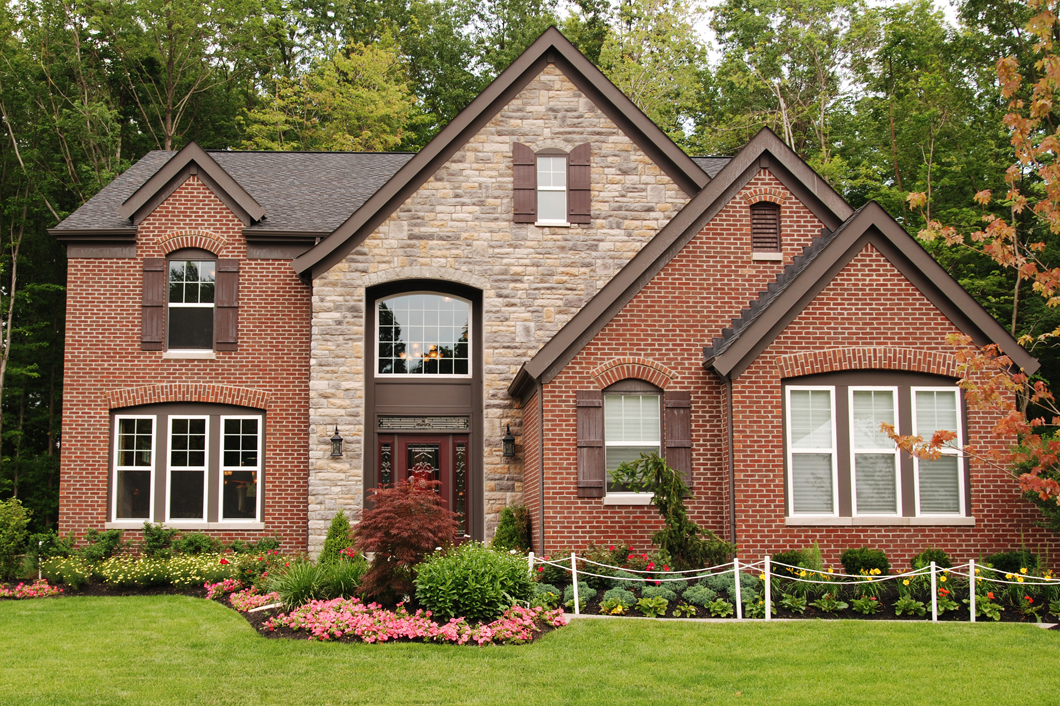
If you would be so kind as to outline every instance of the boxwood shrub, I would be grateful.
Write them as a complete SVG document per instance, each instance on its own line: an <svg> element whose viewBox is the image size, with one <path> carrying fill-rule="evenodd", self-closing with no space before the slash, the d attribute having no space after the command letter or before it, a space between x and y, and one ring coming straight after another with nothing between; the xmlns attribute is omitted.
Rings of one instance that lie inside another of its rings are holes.
<svg viewBox="0 0 1060 706"><path fill-rule="evenodd" d="M952 568L952 563L945 550L929 547L911 559L911 566L914 570L930 566L930 562L934 561L937 567L943 569L947 569Z"/></svg>
<svg viewBox="0 0 1060 706"><path fill-rule="evenodd" d="M885 575L890 573L890 565L885 553L881 550L865 547L859 548L851 548L844 551L841 556L841 560L845 573L856 576L863 570L867 573L873 569L879 569L881 573Z"/></svg>
<svg viewBox="0 0 1060 706"><path fill-rule="evenodd" d="M425 607L443 619L459 617L480 621L494 620L514 604L529 600L533 594L533 583L528 575L526 561L522 556L493 550L481 544L469 542L453 549L436 552L416 567L416 598Z"/></svg>
<svg viewBox="0 0 1060 706"><path fill-rule="evenodd" d="M661 597L670 602L676 601L677 596L674 590L665 584L657 586L649 584L641 588L641 597L648 598Z"/></svg>
<svg viewBox="0 0 1060 706"><path fill-rule="evenodd" d="M682 595L683 599L688 602L697 605L705 607L714 601L717 597L717 592L706 586L700 584L696 584L685 590Z"/></svg>

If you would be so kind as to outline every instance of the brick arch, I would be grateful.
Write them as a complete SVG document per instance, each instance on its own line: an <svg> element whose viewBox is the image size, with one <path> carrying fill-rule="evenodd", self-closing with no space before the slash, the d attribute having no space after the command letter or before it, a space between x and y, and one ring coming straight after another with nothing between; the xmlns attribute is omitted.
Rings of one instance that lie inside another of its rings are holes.
<svg viewBox="0 0 1060 706"><path fill-rule="evenodd" d="M623 357L613 359L599 366L590 372L590 376L594 379L597 385L602 389L622 380L633 378L644 380L664 390L676 379L677 374L666 366L649 359L633 357Z"/></svg>
<svg viewBox="0 0 1060 706"><path fill-rule="evenodd" d="M361 284L366 287L404 280L435 280L446 282L463 284L482 291L489 289L489 283L486 278L460 270L440 267L421 267L417 266L389 269L363 274Z"/></svg>
<svg viewBox="0 0 1060 706"><path fill-rule="evenodd" d="M766 201L782 206L791 194L781 189L773 187L757 187L748 189L743 193L742 197L747 205L752 205L759 202Z"/></svg>
<svg viewBox="0 0 1060 706"><path fill-rule="evenodd" d="M911 348L884 346L871 346L828 349L781 355L777 357L776 363L781 379L836 371L862 369L897 370L926 373L950 377L958 377L956 356L952 353Z"/></svg>
<svg viewBox="0 0 1060 706"><path fill-rule="evenodd" d="M188 248L204 249L216 255L220 254L228 242L225 237L208 231L198 230L180 230L168 233L159 237L157 244L166 255L177 250Z"/></svg>
<svg viewBox="0 0 1060 706"><path fill-rule="evenodd" d="M177 402L193 402L223 404L267 410L269 398L269 392L250 388L204 383L172 383L142 386L108 391L106 395L109 409L149 404Z"/></svg>

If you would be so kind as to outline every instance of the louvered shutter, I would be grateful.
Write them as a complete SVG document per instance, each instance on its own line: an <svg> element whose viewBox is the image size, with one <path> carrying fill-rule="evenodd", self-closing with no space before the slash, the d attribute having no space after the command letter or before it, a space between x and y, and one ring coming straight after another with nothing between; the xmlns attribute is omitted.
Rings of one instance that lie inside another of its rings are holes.
<svg viewBox="0 0 1060 706"><path fill-rule="evenodd" d="M603 397L602 392L594 390L576 392L577 418L577 463L578 497L589 498L597 498L605 496L606 478L604 448Z"/></svg>
<svg viewBox="0 0 1060 706"><path fill-rule="evenodd" d="M165 292L166 288L166 260L161 258L145 258L143 264L141 350L163 350Z"/></svg>
<svg viewBox="0 0 1060 706"><path fill-rule="evenodd" d="M768 202L754 203L750 208L751 217L752 247L753 252L781 252L780 205Z"/></svg>
<svg viewBox="0 0 1060 706"><path fill-rule="evenodd" d="M224 351L232 351L237 350L238 337L239 275L239 260L217 260L215 308L215 350Z"/></svg>
<svg viewBox="0 0 1060 706"><path fill-rule="evenodd" d="M591 222L591 146L588 142L574 147L569 154L568 219L569 223L587 224Z"/></svg>
<svg viewBox="0 0 1060 706"><path fill-rule="evenodd" d="M533 150L526 145L519 143L513 143L513 200L514 222L521 222L532 223L536 221L537 205L536 172L536 156Z"/></svg>
<svg viewBox="0 0 1060 706"><path fill-rule="evenodd" d="M665 457L668 466L680 473L690 489L692 485L690 398L690 391L665 391L664 396L664 406L665 410L664 429Z"/></svg>

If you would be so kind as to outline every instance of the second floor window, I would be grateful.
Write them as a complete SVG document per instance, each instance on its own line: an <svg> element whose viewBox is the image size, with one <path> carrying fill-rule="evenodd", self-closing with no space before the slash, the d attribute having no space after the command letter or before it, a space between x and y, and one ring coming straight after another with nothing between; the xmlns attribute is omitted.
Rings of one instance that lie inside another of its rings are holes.
<svg viewBox="0 0 1060 706"><path fill-rule="evenodd" d="M177 350L194 349L212 349L214 345L214 314L216 267L216 261L192 260L170 260L168 264L168 348Z"/></svg>

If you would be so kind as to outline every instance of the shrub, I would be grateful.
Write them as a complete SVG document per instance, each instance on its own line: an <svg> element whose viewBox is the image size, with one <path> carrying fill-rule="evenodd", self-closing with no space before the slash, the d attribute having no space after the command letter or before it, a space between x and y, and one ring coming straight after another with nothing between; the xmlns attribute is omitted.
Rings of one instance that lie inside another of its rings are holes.
<svg viewBox="0 0 1060 706"><path fill-rule="evenodd" d="M771 562L797 567L806 568L806 561L802 550L791 550L776 552L771 556ZM776 571L785 573L789 570L782 567L776 567Z"/></svg>
<svg viewBox="0 0 1060 706"><path fill-rule="evenodd" d="M643 597L637 603L636 608L647 617L660 617L664 615L668 607L668 601L660 597Z"/></svg>
<svg viewBox="0 0 1060 706"><path fill-rule="evenodd" d="M231 578L235 575L235 566L230 559L218 554L208 555L180 555L172 557L168 561L169 582L179 588L200 587L207 583L216 583Z"/></svg>
<svg viewBox="0 0 1060 706"><path fill-rule="evenodd" d="M637 599L631 591L621 588L612 588L604 593L602 601L605 603L612 601L623 606L627 610L631 608L637 603Z"/></svg>
<svg viewBox="0 0 1060 706"><path fill-rule="evenodd" d="M563 586L571 583L570 558L570 549L559 549L542 557L542 559L552 562L551 564L542 564L538 565L535 579L540 582L557 586Z"/></svg>
<svg viewBox="0 0 1060 706"><path fill-rule="evenodd" d="M458 526L455 514L440 504L440 497L434 490L441 482L410 479L391 488L380 488L371 490L373 507L365 512L354 534L357 550L374 555L372 562L360 585L367 596L387 600L400 596L414 594L414 567L437 547L446 548L451 545Z"/></svg>
<svg viewBox="0 0 1060 706"><path fill-rule="evenodd" d="M676 592L666 585L662 585L656 586L652 585L648 585L641 589L641 597L648 598L661 597L670 602L676 601L677 597Z"/></svg>
<svg viewBox="0 0 1060 706"><path fill-rule="evenodd" d="M587 582L579 581L578 585L580 610L584 608L590 600L596 596L597 591L591 588ZM574 603L574 584L566 586L564 590L564 605L568 607L573 607Z"/></svg>
<svg viewBox="0 0 1060 706"><path fill-rule="evenodd" d="M350 523L345 514L344 509L340 509L331 521L322 550L318 558L318 563L322 565L334 564L340 560L340 554L342 550L353 546Z"/></svg>
<svg viewBox="0 0 1060 706"><path fill-rule="evenodd" d="M522 556L497 551L473 542L469 542L449 551L437 551L416 568L416 597L421 604L442 618L464 617L469 620L486 621L495 619L516 603L529 600L535 591Z"/></svg>
<svg viewBox="0 0 1060 706"><path fill-rule="evenodd" d="M223 548L223 544L220 540L200 532L191 532L185 534L179 539L173 541L172 546L174 551L182 554L192 555L217 554L221 552Z"/></svg>
<svg viewBox="0 0 1060 706"><path fill-rule="evenodd" d="M524 504L516 506L506 506L502 511L496 533L491 544L493 549L506 551L512 549L525 553L531 549L531 521L530 514Z"/></svg>
<svg viewBox="0 0 1060 706"><path fill-rule="evenodd" d="M282 544L282 537L275 535L274 536L264 537L256 542L247 542L238 539L231 542L228 547L233 553L242 554L265 553L271 551L278 551Z"/></svg>
<svg viewBox="0 0 1060 706"><path fill-rule="evenodd" d="M368 561L359 555L352 559L343 558L331 564L320 564L324 569L324 577L326 585L324 591L329 599L342 597L347 598L358 595L361 582L368 569Z"/></svg>
<svg viewBox="0 0 1060 706"><path fill-rule="evenodd" d="M324 568L310 562L300 562L291 565L275 575L270 577L268 584L270 592L276 592L287 610L291 610L304 605L312 600L325 600L327 588Z"/></svg>
<svg viewBox="0 0 1060 706"><path fill-rule="evenodd" d="M259 591L264 591L271 577L277 576L295 563L301 563L303 559L280 554L277 550L273 549L259 554L239 554L231 556L232 576L247 586L256 586Z"/></svg>
<svg viewBox="0 0 1060 706"><path fill-rule="evenodd" d="M946 552L941 549L929 547L922 552L911 559L911 568L918 569L930 566L933 560L938 568L947 569L952 568L952 564Z"/></svg>
<svg viewBox="0 0 1060 706"><path fill-rule="evenodd" d="M719 596L723 594L727 595L731 601L736 602L735 589L735 582L732 571L726 571L700 579L700 584L712 590ZM748 574L741 572L740 576L742 598L752 595L758 588L758 580Z"/></svg>
<svg viewBox="0 0 1060 706"><path fill-rule="evenodd" d="M18 498L12 498L0 502L0 580L12 574L18 565L18 556L21 552L28 536L27 526L31 515L30 511L24 508Z"/></svg>
<svg viewBox="0 0 1060 706"><path fill-rule="evenodd" d="M54 531L50 531L31 535L27 543L27 553L41 560L57 557L69 557L73 552L73 545L74 541L72 537L62 538Z"/></svg>
<svg viewBox="0 0 1060 706"><path fill-rule="evenodd" d="M109 558L124 545L122 538L123 534L121 530L113 529L100 532L95 529L89 529L84 536L86 543L78 552L79 556L90 563L99 563Z"/></svg>
<svg viewBox="0 0 1060 706"><path fill-rule="evenodd" d="M690 603L701 606L706 607L717 598L717 592L709 587L699 584L691 586L682 593L683 599Z"/></svg>
<svg viewBox="0 0 1060 706"><path fill-rule="evenodd" d="M144 555L151 558L164 558L172 555L172 547L174 540L178 534L178 530L164 527L161 523L155 523L145 522L143 526L144 540L142 550Z"/></svg>
<svg viewBox="0 0 1060 706"><path fill-rule="evenodd" d="M617 571L612 579L609 580L609 585L613 588L623 588L628 589L639 588L645 584L640 580L643 576L626 571Z"/></svg>
<svg viewBox="0 0 1060 706"><path fill-rule="evenodd" d="M844 551L841 556L841 560L845 573L858 577L863 569L867 574L873 569L879 569L882 574L889 574L891 568L885 553L881 550L867 547L851 548Z"/></svg>
<svg viewBox="0 0 1060 706"><path fill-rule="evenodd" d="M1025 549L1001 552L986 557L985 562L995 569L1007 573L1019 573L1021 568L1026 568L1029 574L1038 575L1039 559L1035 554Z"/></svg>
<svg viewBox="0 0 1060 706"><path fill-rule="evenodd" d="M52 584L63 583L75 590L86 584L92 576L91 567L81 558L77 556L69 557L55 557L47 559L41 564L41 574Z"/></svg>
<svg viewBox="0 0 1060 706"><path fill-rule="evenodd" d="M553 585L542 583L534 583L534 598L536 602L544 606L550 607L554 607L558 605L562 592Z"/></svg>
<svg viewBox="0 0 1060 706"><path fill-rule="evenodd" d="M612 584L610 577L615 575L616 569L590 564L580 565L580 570L587 571L597 576L587 576L586 580L593 589L609 588ZM611 566L620 566L621 562L614 562L613 552L607 547L591 543L578 555L590 561Z"/></svg>
<svg viewBox="0 0 1060 706"><path fill-rule="evenodd" d="M164 559L158 559L120 556L106 559L97 567L96 571L108 585L118 588L127 588L132 587L141 588L169 583L169 572L168 561Z"/></svg>

